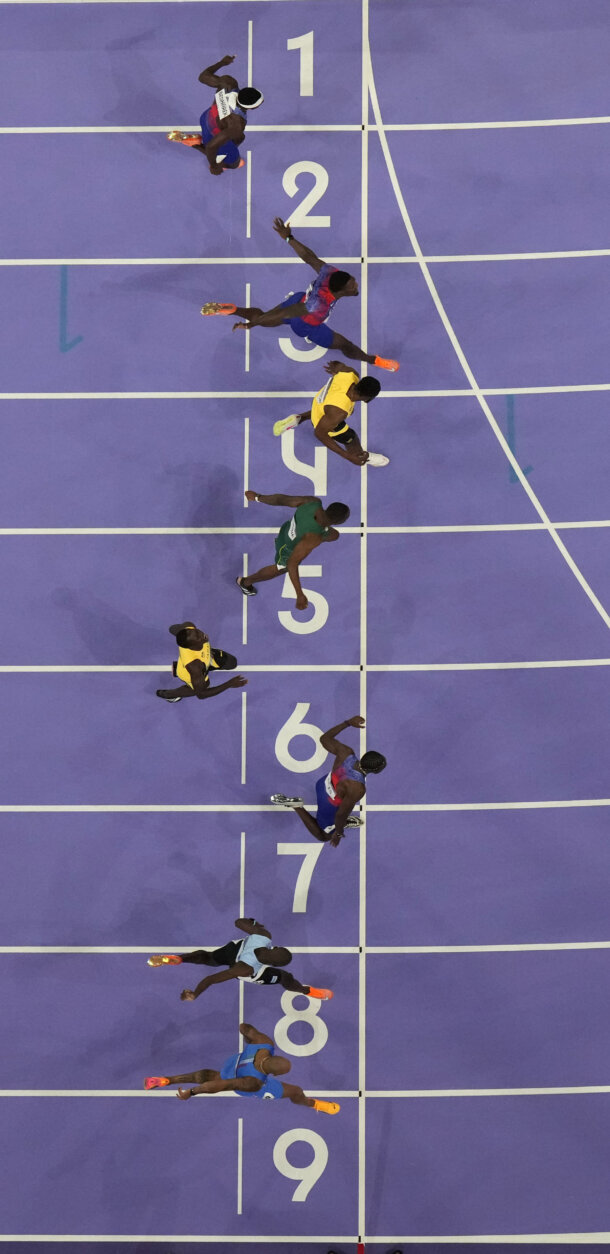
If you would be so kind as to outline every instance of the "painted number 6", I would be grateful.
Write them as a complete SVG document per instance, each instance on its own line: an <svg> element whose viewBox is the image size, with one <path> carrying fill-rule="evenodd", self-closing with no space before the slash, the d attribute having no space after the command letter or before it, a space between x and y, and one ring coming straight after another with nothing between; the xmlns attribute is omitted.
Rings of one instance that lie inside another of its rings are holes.
<svg viewBox="0 0 610 1254"><path fill-rule="evenodd" d="M282 1133L273 1147L273 1161L277 1171L288 1179L301 1181L291 1197L293 1202L305 1201L309 1193L325 1170L328 1160L328 1148L322 1136L312 1130L304 1128L296 1128ZM297 1167L289 1162L286 1151L295 1142L305 1142L311 1146L314 1152L313 1159L307 1167Z"/></svg>
<svg viewBox="0 0 610 1254"><path fill-rule="evenodd" d="M278 731L275 742L275 752L277 760L286 769L299 773L305 773L319 768L327 757L327 751L320 743L321 730L316 725L303 721L310 708L310 703L299 702L290 716ZM299 736L308 737L314 744L314 750L307 759L298 759L293 756L289 748L291 740Z"/></svg>
<svg viewBox="0 0 610 1254"><path fill-rule="evenodd" d="M298 193L298 177L302 174L311 174L314 178L314 185L301 202L289 215L291 228L314 227L329 227L331 223L330 215L310 215L309 211L323 196L328 188L329 180L328 172L319 162L303 160L294 163L286 170L283 176L282 183L285 193L292 198Z"/></svg>

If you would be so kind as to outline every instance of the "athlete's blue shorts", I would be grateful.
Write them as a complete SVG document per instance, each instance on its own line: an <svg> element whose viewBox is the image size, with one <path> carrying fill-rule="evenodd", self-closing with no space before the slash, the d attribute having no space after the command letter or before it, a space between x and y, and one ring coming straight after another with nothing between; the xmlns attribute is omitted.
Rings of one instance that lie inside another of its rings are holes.
<svg viewBox="0 0 610 1254"><path fill-rule="evenodd" d="M318 805L316 820L319 826L326 832L334 827L338 806L332 804L327 792L325 784L327 776L326 774L316 782L316 794Z"/></svg>
<svg viewBox="0 0 610 1254"><path fill-rule="evenodd" d="M294 334L301 338L306 338L317 345L327 348L332 347L333 337L333 331L324 323L316 325L308 323L301 318L294 318L284 320L284 325L289 325ZM280 307L288 306L300 302L305 295L305 292L296 292L289 295Z"/></svg>
<svg viewBox="0 0 610 1254"><path fill-rule="evenodd" d="M239 148L232 141L228 141L217 150L217 156L224 155L225 159L221 164L228 168L237 166L240 160ZM207 110L200 116L200 124L202 136L202 142L205 147L214 137L207 126Z"/></svg>

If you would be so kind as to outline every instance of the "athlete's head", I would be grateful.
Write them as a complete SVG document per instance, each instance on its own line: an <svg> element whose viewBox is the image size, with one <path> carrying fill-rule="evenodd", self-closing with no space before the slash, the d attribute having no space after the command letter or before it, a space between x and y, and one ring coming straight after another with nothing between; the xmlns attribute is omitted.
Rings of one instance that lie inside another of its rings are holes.
<svg viewBox="0 0 610 1254"><path fill-rule="evenodd" d="M386 758L381 754L375 751L367 751L360 759L360 765L366 774L371 773L377 774L384 770L387 764Z"/></svg>
<svg viewBox="0 0 610 1254"><path fill-rule="evenodd" d="M191 649L201 649L208 639L207 635L195 626L182 628L176 635L176 640L179 647Z"/></svg>
<svg viewBox="0 0 610 1254"><path fill-rule="evenodd" d="M338 269L331 274L328 282L328 286L331 293L337 297L340 295L343 296L357 295L359 289L355 278L346 272Z"/></svg>
<svg viewBox="0 0 610 1254"><path fill-rule="evenodd" d="M283 967L289 965L292 959L292 953L285 947L273 946L268 948L265 954L265 958L268 965L279 967Z"/></svg>
<svg viewBox="0 0 610 1254"><path fill-rule="evenodd" d="M258 108L264 99L263 94L258 89L251 87L246 87L239 90L237 96L237 103L240 108L247 110Z"/></svg>
<svg viewBox="0 0 610 1254"><path fill-rule="evenodd" d="M291 1067L291 1063L287 1058L280 1056L270 1055L263 1060L264 1071L266 1074L279 1075L283 1075L290 1071Z"/></svg>
<svg viewBox="0 0 610 1254"><path fill-rule="evenodd" d="M381 386L377 379L370 376L364 376L354 386L356 392L359 400L366 403L378 396Z"/></svg>
<svg viewBox="0 0 610 1254"><path fill-rule="evenodd" d="M328 505L324 511L329 523L334 526L344 524L350 516L350 510L344 503L334 502Z"/></svg>

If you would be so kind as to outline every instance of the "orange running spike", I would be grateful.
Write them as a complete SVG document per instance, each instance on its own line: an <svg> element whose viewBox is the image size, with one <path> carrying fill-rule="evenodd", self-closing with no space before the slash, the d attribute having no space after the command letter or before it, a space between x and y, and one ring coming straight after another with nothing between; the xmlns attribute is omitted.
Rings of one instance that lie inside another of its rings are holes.
<svg viewBox="0 0 610 1254"><path fill-rule="evenodd" d="M182 962L182 958L178 955L170 954L164 955L153 955L148 960L147 964L154 968L162 965L177 965Z"/></svg>
<svg viewBox="0 0 610 1254"><path fill-rule="evenodd" d="M376 356L373 364L379 368L385 369L391 372L396 372L399 368L399 363L392 359L386 359Z"/></svg>
<svg viewBox="0 0 610 1254"><path fill-rule="evenodd" d="M322 988L316 988L312 986L309 986L309 996L316 999L323 1000L329 1000L333 998L334 994L331 990Z"/></svg>
<svg viewBox="0 0 610 1254"><path fill-rule="evenodd" d="M340 1109L340 1104L316 1099L314 1102L314 1109L319 1112L323 1112L332 1115L338 1113Z"/></svg>
<svg viewBox="0 0 610 1254"><path fill-rule="evenodd" d="M233 315L236 311L236 307L234 304L215 302L211 301L205 303L200 312L203 316L216 315Z"/></svg>
<svg viewBox="0 0 610 1254"><path fill-rule="evenodd" d="M170 1082L168 1077L147 1077L144 1081L144 1089L149 1090L167 1086Z"/></svg>

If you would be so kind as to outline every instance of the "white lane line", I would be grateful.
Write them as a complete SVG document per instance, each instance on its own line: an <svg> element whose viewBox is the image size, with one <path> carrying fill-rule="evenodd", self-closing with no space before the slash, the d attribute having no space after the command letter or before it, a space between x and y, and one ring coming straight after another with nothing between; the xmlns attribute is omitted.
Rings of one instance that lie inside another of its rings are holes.
<svg viewBox="0 0 610 1254"><path fill-rule="evenodd" d="M421 272L444 329L476 398L488 422L522 487L548 531L550 537L595 610L606 626L610 629L610 615L586 579L556 530L517 460L480 388L451 323L424 258L404 200L383 126L373 71L370 48L366 47L367 56L371 104L379 130L379 138L398 207L413 250L419 260Z"/></svg>
<svg viewBox="0 0 610 1254"><path fill-rule="evenodd" d="M249 488L249 464L250 442L250 418L245 416L244 421L244 497L243 504L245 508L248 508L249 503L245 495Z"/></svg>
<svg viewBox="0 0 610 1254"><path fill-rule="evenodd" d="M185 257L133 258L0 258L0 267L32 267L65 265L74 266L135 266L202 265L206 266L259 264L267 266L274 265L295 264L295 258L273 257L269 258L257 257ZM554 251L472 254L422 255L422 260L427 264L445 264L535 261L600 258L610 256L610 248ZM421 265L419 256L372 256L367 258L367 263L375 265L399 264L410 265ZM246 237L251 238L251 150L246 153ZM348 257L329 259L347 264L360 264L360 258Z"/></svg>
<svg viewBox="0 0 610 1254"><path fill-rule="evenodd" d="M154 400L165 399L178 400L201 399L266 399L311 397L311 391L227 391L219 392L183 391L145 392L141 391L115 392L0 392L0 400L132 400L137 399ZM383 389L378 399L425 399L469 397L479 393L483 396L534 395L605 392L610 390L610 383L540 386L529 387L479 388L477 393L473 388L408 390Z"/></svg>
<svg viewBox="0 0 610 1254"><path fill-rule="evenodd" d="M246 780L247 750L247 693L242 690L241 713L241 784L245 786Z"/></svg>
<svg viewBox="0 0 610 1254"><path fill-rule="evenodd" d="M382 129L387 132L407 132L494 129L517 129L593 125L607 125L610 121L610 115L546 119L424 123L384 123ZM0 134L140 133L164 133L177 126L173 119L164 124L150 125L84 126L0 126ZM248 132L360 132L363 124L312 124L308 123L272 124L249 123ZM177 129L189 131L196 130L199 122L191 121L179 125ZM2 0L3 3L40 3L44 0ZM376 122L364 124L368 132L378 133L379 128ZM64 3L76 3L82 0L63 0ZM50 4L58 0L46 0Z"/></svg>
<svg viewBox="0 0 610 1254"><path fill-rule="evenodd" d="M522 1244L610 1244L610 1233L579 1232L581 1233L530 1233L481 1235L477 1234L420 1236L413 1235L386 1237L366 1236L366 1245L409 1244Z"/></svg>
<svg viewBox="0 0 610 1254"><path fill-rule="evenodd" d="M285 1243L294 1244L294 1235L281 1236L273 1235L182 1235L165 1234L161 1235L116 1234L112 1235L82 1234L68 1235L39 1234L20 1234L0 1235L0 1243L101 1243L116 1245L120 1243L173 1244L254 1244L265 1245ZM356 1242L355 1235L334 1235L330 1236L298 1236L299 1244L332 1244ZM120 0L62 0L63 3L112 3ZM42 0L3 0L3 3L40 3ZM131 0L131 2L151 3L151 0ZM170 0L170 2L188 2L188 0ZM46 0L46 2L57 2L57 0ZM233 0L224 0L229 3Z"/></svg>
<svg viewBox="0 0 610 1254"><path fill-rule="evenodd" d="M252 200L252 154L250 149L246 153L246 238L251 239L251 222Z"/></svg>
<svg viewBox="0 0 610 1254"><path fill-rule="evenodd" d="M511 944L465 945L435 946L403 946L395 947L367 946L367 954L433 954L527 952L573 950L604 949L610 949L610 941L588 941L584 942L546 942ZM166 950L162 952L174 952Z"/></svg>
<svg viewBox="0 0 610 1254"><path fill-rule="evenodd" d="M253 68L253 21L251 18L248 22L247 51L247 86L253 86L252 78Z"/></svg>
<svg viewBox="0 0 610 1254"><path fill-rule="evenodd" d="M359 951L358 968L358 1085L361 1096L358 1102L358 1232L361 1242L366 1226L367 1201L366 1192L366 1043L366 923L367 917L366 894L366 826L359 828L359 864L358 927ZM368 471L365 465L360 477L361 488L360 589L360 673L359 712L366 720L367 710L367 673L366 668L368 640L367 607L367 574ZM361 146L361 274L360 289L361 309L360 344L367 351L368 336L368 131L363 128ZM368 0L362 0L361 11L362 50L361 118L364 127L368 120L368 77L365 51L368 42L369 14ZM360 404L362 447L368 448L368 424L367 405ZM366 728L359 732L359 754L364 753L366 746ZM361 806L361 814L366 818L366 797Z"/></svg>
<svg viewBox="0 0 610 1254"><path fill-rule="evenodd" d="M361 692L367 673L426 673L561 669L600 667L610 666L610 658L590 659L465 663L377 664L349 664L265 664L240 666L240 671L251 673L334 673L361 673ZM34 664L0 665L0 674L78 674L151 673L166 672L171 669L167 663L147 665L94 664L86 665L40 665ZM247 645L247 610L248 598L243 595L242 612L242 643ZM247 576L247 555L244 554L243 574Z"/></svg>
<svg viewBox="0 0 610 1254"><path fill-rule="evenodd" d="M134 947L106 946L9 946L0 947L0 954L134 954L173 953L189 950L192 946L192 941L168 945L155 944ZM356 954L360 951L357 946L298 946L292 944L288 946L292 953L319 954ZM221 944L216 943L204 946L208 948L219 948ZM243 904L240 910L240 918L245 913Z"/></svg>
<svg viewBox="0 0 610 1254"><path fill-rule="evenodd" d="M217 804L106 804L24 804L0 805L0 813L217 813L278 813L277 807L272 805ZM519 801L403 804L367 804L367 812L378 813L474 812L479 811L587 808L605 808L610 806L610 798L588 799L534 800Z"/></svg>
<svg viewBox="0 0 610 1254"><path fill-rule="evenodd" d="M237 1123L237 1214L242 1215L243 1195L243 1118L239 1117Z"/></svg>
<svg viewBox="0 0 610 1254"><path fill-rule="evenodd" d="M247 645L248 639L248 596L242 593L242 645ZM248 554L244 552L242 563L242 577L246 576L248 572Z"/></svg>
<svg viewBox="0 0 610 1254"><path fill-rule="evenodd" d="M203 527L32 527L0 528L0 536L63 536L140 535L144 536L169 535L258 535L275 534L276 530L272 527L255 526L231 527ZM372 535L398 535L525 532L547 530L543 523L507 523L503 524L483 524L415 526L367 526L366 531ZM553 526L558 530L610 528L610 520L554 521ZM362 527L358 526L343 526L342 534L361 535ZM244 461L249 463L249 451L244 450Z"/></svg>
<svg viewBox="0 0 610 1254"><path fill-rule="evenodd" d="M250 330L246 329L244 333L245 345L245 372L250 372ZM249 307L251 298L250 294L251 290L251 284L246 282L245 289L245 306Z"/></svg>
<svg viewBox="0 0 610 1254"><path fill-rule="evenodd" d="M404 1090L361 1090L363 1099L415 1099L480 1098L610 1094L610 1085L589 1086L498 1088ZM142 1098L147 1099L176 1098L176 1090L166 1089L161 1090L125 1089L110 1090L106 1089L0 1089L0 1098L100 1098ZM305 1090L307 1095L321 1098L356 1099L360 1097L359 1090ZM235 1093L217 1093L209 1096L216 1098L235 1099ZM365 1104L360 1100L359 1107Z"/></svg>

